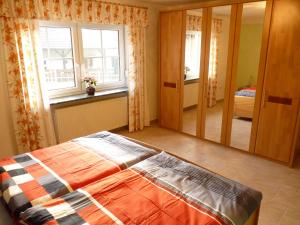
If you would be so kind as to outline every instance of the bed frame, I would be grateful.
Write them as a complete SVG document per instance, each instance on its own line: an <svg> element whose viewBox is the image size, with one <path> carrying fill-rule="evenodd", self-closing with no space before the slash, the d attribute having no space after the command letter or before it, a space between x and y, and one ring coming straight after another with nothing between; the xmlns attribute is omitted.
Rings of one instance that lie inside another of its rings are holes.
<svg viewBox="0 0 300 225"><path fill-rule="evenodd" d="M239 96L235 96L234 99L234 107L233 114L235 117L239 117L251 119L253 118L253 114L255 101L255 97Z"/></svg>
<svg viewBox="0 0 300 225"><path fill-rule="evenodd" d="M0 225L13 225L13 220L8 211L8 210L4 204L2 200L0 200Z"/></svg>
<svg viewBox="0 0 300 225"><path fill-rule="evenodd" d="M157 147L143 142L138 140L127 137L122 135L125 138L131 141L141 145L155 150L159 152L160 152L164 151L171 155L176 157L186 162L190 163L194 165L202 168L214 173L214 172L207 169L196 164L181 157L169 152ZM258 225L258 221L260 209L260 207L259 206L249 218L245 224L246 225ZM7 209L6 208L3 204L1 200L0 202L1 206L0 207L0 214L1 218L3 217L7 218L11 218L8 213ZM0 225L8 225L13 224L12 219L10 220L12 221L4 221L0 220ZM5 223L2 223L3 222Z"/></svg>

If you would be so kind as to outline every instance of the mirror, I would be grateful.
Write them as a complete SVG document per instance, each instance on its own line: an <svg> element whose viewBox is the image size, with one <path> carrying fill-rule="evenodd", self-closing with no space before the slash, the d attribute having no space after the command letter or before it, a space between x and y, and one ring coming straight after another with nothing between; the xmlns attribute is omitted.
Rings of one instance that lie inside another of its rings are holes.
<svg viewBox="0 0 300 225"><path fill-rule="evenodd" d="M221 142L221 137L223 114L224 108L225 88L227 69L227 63L228 51L230 28L231 6L222 6L218 7L212 7L211 32L210 46L209 65L209 70L208 74L206 99L205 128L205 139L207 139L216 142Z"/></svg>
<svg viewBox="0 0 300 225"><path fill-rule="evenodd" d="M182 130L184 132L192 135L196 135L198 107L199 84L200 72L201 50L201 39L202 31L201 33L202 21L202 9L196 9L192 10L187 10L186 21L186 29L185 52L185 65L184 78L183 101L183 114L182 119L183 123Z"/></svg>
<svg viewBox="0 0 300 225"><path fill-rule="evenodd" d="M256 88L259 66L263 27L265 13L266 1L261 2L256 2L243 4L243 9L241 25L240 40L237 66L236 85L234 92L234 102L232 119L231 142L230 146L243 150L248 151L249 149L252 125L252 121L255 101Z"/></svg>

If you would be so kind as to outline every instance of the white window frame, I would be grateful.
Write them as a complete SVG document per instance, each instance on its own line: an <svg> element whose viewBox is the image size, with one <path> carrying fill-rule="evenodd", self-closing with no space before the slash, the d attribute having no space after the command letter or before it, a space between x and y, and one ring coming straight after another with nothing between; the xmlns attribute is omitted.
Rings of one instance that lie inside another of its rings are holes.
<svg viewBox="0 0 300 225"><path fill-rule="evenodd" d="M85 86L83 82L82 84L82 79L85 75L85 69L83 49L82 34L81 29L111 30L118 31L119 35L119 60L120 78L120 82L114 82L101 84L97 84L96 91L101 91L109 89L119 88L127 86L126 67L125 58L126 51L125 46L125 31L124 26L112 25L108 25L86 24L82 23L62 22L40 21L39 24L40 27L63 28L70 28L71 30L72 50L73 52L75 80L76 87L59 89L55 90L49 90L48 93L50 98L54 98L68 96L85 93ZM42 70L44 76L44 66Z"/></svg>
<svg viewBox="0 0 300 225"><path fill-rule="evenodd" d="M47 90L50 98L61 97L61 96L72 95L80 93L82 88L81 81L79 78L81 73L79 60L80 56L78 50L78 40L78 36L76 30L76 25L75 23L67 22L69 23L63 22L49 22L41 21L39 24L40 27L61 28L70 28L71 30L72 49L74 64L74 69L75 87L61 89L53 90ZM44 66L42 69L44 77L46 77L45 76Z"/></svg>
<svg viewBox="0 0 300 225"><path fill-rule="evenodd" d="M105 30L109 30L118 31L119 37L118 43L119 49L119 65L120 73L121 79L120 77L120 82L114 82L102 84L98 84L96 87L97 92L98 91L107 89L118 88L126 86L125 69L125 46L124 41L125 43L124 34L124 27L116 25L112 26L113 25L106 25L86 24L79 24L78 35L79 39L79 43L81 43L80 47L81 57L80 62L84 62L83 48L82 35L81 29L86 29ZM85 73L85 67L84 63L82 63L81 66L81 72L83 76Z"/></svg>

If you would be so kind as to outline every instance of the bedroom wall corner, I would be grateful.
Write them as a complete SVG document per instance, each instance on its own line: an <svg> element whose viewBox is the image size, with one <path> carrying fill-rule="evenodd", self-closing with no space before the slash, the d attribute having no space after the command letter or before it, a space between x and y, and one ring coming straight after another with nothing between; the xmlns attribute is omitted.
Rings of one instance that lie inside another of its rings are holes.
<svg viewBox="0 0 300 225"><path fill-rule="evenodd" d="M159 16L159 7L155 6L151 6L153 7L149 7L149 27L147 28L146 51L146 57L147 79L147 87L149 104L150 116L150 120L156 120L158 117L157 113L158 111L158 55L158 38Z"/></svg>
<svg viewBox="0 0 300 225"><path fill-rule="evenodd" d="M150 116L150 121L158 119L157 111L158 112L158 55L159 48L158 50L158 38L159 16L159 11L167 7L156 3L147 3L142 1L136 0L109 0L112 2L124 4L129 4L148 8L149 25L146 29L146 59L147 81L147 91L149 104Z"/></svg>

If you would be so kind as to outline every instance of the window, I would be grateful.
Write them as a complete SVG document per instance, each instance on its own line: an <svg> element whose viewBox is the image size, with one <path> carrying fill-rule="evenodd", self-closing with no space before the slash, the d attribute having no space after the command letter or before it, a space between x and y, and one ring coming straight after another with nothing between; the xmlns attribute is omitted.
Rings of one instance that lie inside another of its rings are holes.
<svg viewBox="0 0 300 225"><path fill-rule="evenodd" d="M187 78L186 76L186 80L199 78L200 69L200 65L201 45L201 32L197 31L187 31L186 34L186 43L185 48L186 46L185 55L185 60L186 72Z"/></svg>
<svg viewBox="0 0 300 225"><path fill-rule="evenodd" d="M75 73L74 64L74 58L72 40L71 29L62 27L59 28L43 27L40 30L40 34L41 38L44 66L45 76L49 91L76 87Z"/></svg>
<svg viewBox="0 0 300 225"><path fill-rule="evenodd" d="M96 90L100 90L121 87L125 87L124 50L124 35L123 27L119 26L88 26L77 24L57 24L40 22L40 34L42 49L44 74L46 79L47 87L51 97L55 97L74 94L83 93L85 88L81 82L84 77L91 76L97 80Z"/></svg>

